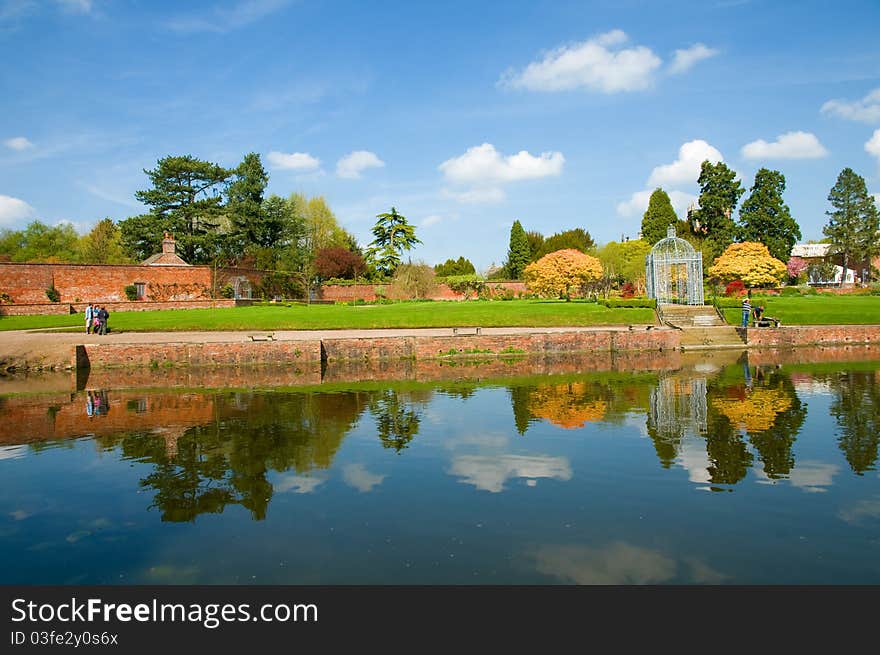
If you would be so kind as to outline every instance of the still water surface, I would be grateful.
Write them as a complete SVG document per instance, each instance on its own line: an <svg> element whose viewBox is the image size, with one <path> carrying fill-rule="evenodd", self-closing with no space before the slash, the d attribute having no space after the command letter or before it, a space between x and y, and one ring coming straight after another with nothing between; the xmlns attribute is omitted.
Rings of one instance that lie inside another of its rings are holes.
<svg viewBox="0 0 880 655"><path fill-rule="evenodd" d="M512 362L508 376L485 378L466 370L439 381L359 382L252 390L100 388L0 396L0 583L294 583L298 584L521 583L635 584L692 583L880 583L880 478L876 469L880 439L880 362L781 363L772 357L722 361L698 359L663 370L627 370L531 375L528 362Z"/></svg>

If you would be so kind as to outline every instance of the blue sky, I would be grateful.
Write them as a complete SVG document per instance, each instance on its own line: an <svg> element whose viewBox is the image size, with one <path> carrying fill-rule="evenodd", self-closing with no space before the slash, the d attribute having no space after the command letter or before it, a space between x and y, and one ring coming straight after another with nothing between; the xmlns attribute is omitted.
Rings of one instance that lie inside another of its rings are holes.
<svg viewBox="0 0 880 655"><path fill-rule="evenodd" d="M269 192L324 195L344 226L366 244L376 215L393 205L414 224L423 243L411 256L433 263L464 254L480 268L504 261L511 221L545 233L582 226L600 242L636 235L650 189L659 184L669 191L679 212L697 195L696 176L702 158L723 159L739 173L748 188L761 165L782 170L789 184L785 197L807 240L821 238L829 190L841 169L848 165L866 178L870 192L880 194L880 3L747 0L554 2L341 2L326 0L249 0L166 2L155 0L0 0L0 227L20 227L36 217L51 224L67 219L83 232L105 215L118 220L143 211L132 194L147 185L143 171L167 154L189 154L233 167L249 150L260 153L270 173Z"/></svg>

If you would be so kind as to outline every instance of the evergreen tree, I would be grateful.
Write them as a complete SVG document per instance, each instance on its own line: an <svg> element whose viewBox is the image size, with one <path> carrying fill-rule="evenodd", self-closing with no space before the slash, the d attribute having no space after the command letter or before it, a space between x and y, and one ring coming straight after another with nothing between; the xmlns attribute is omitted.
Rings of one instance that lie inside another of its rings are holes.
<svg viewBox="0 0 880 655"><path fill-rule="evenodd" d="M568 249L573 249L585 253L592 251L595 247L595 243L590 234L582 228L576 228L554 234L544 240L539 251L537 259L547 254L561 250Z"/></svg>
<svg viewBox="0 0 880 655"><path fill-rule="evenodd" d="M160 250L163 231L168 231L175 235L180 256L189 263L207 263L213 261L216 254L217 234L222 203L221 187L231 175L230 171L215 164L186 155L182 156L169 156L159 160L154 170L144 170L152 184L152 188L136 192L136 198L150 207L152 216L156 219L150 229L154 254Z"/></svg>
<svg viewBox="0 0 880 655"><path fill-rule="evenodd" d="M415 235L415 227L410 225L405 217L397 213L396 208L392 207L390 212L377 215L377 221L372 230L374 239L367 251L368 257L372 260L379 271L390 276L400 264L402 253L411 249L414 245L422 243Z"/></svg>
<svg viewBox="0 0 880 655"><path fill-rule="evenodd" d="M269 177L261 162L259 154L248 153L236 170L234 179L229 183L227 190L227 210L233 232L239 241L243 250L251 246L269 248L277 244L277 225L266 225L262 209L264 194Z"/></svg>
<svg viewBox="0 0 880 655"><path fill-rule="evenodd" d="M530 251L528 239L520 221L515 220L511 228L507 263L506 265L510 276L515 279L520 279L525 268L530 262Z"/></svg>
<svg viewBox="0 0 880 655"><path fill-rule="evenodd" d="M441 264L433 266L437 277L444 277L466 275L474 275L477 271L471 261L461 256L456 260L450 258Z"/></svg>
<svg viewBox="0 0 880 655"><path fill-rule="evenodd" d="M535 261L540 258L541 254L540 255L544 242L545 238L540 232L534 231L527 231L526 236L529 245L530 257L530 263Z"/></svg>
<svg viewBox="0 0 880 655"><path fill-rule="evenodd" d="M641 227L642 239L651 245L655 244L666 236L669 225L674 225L678 222L678 218L673 208L668 194L659 187L650 195L649 205L642 219Z"/></svg>
<svg viewBox="0 0 880 655"><path fill-rule="evenodd" d="M822 229L833 245L835 252L842 255L842 267L865 266L870 277L870 261L878 252L878 230L880 226L877 208L873 197L868 193L864 179L849 168L845 168L839 175L836 183L829 193L828 199L834 210L825 212L829 217L829 223Z"/></svg>
<svg viewBox="0 0 880 655"><path fill-rule="evenodd" d="M801 237L800 228L790 212L782 197L786 184L784 175L778 171L761 168L756 174L754 184L740 211L740 223L738 227L738 236L740 241L755 241L766 245L772 256L786 263L789 259L792 247Z"/></svg>
<svg viewBox="0 0 880 655"><path fill-rule="evenodd" d="M708 242L715 255L720 254L733 242L736 230L732 214L744 190L734 171L722 162L713 165L708 160L703 162L698 180L701 190L698 209L690 213L689 218L693 232Z"/></svg>

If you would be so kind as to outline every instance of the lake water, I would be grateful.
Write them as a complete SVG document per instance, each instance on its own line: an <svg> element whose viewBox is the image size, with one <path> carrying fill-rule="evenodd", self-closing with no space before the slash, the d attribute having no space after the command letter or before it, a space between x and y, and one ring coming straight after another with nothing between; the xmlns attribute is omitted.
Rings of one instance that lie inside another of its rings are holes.
<svg viewBox="0 0 880 655"><path fill-rule="evenodd" d="M633 357L627 359L470 361L453 365L404 363L368 371L225 372L196 373L152 372L153 379L128 379L126 373L5 379L0 390L0 583L493 584L880 583L880 478L876 469L880 436L880 357L875 349Z"/></svg>

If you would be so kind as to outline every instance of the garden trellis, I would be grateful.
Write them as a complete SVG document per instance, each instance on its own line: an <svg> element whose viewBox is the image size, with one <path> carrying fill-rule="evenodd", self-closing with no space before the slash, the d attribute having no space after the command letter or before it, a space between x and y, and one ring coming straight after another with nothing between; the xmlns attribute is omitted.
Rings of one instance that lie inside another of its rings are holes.
<svg viewBox="0 0 880 655"><path fill-rule="evenodd" d="M670 225L667 231L667 237L656 243L646 258L646 285L649 298L655 298L658 304L675 304L704 305L702 259L702 254L695 251L689 242L676 236L674 226Z"/></svg>

